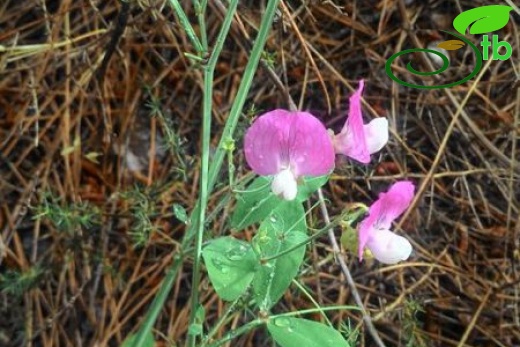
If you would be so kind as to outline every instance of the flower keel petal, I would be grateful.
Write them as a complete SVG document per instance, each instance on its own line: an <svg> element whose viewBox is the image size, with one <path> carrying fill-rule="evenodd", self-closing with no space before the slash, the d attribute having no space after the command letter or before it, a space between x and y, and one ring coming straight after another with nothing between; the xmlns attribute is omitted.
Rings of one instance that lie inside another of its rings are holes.
<svg viewBox="0 0 520 347"><path fill-rule="evenodd" d="M405 238L394 233L387 229L377 229L372 232L369 240L367 246L377 260L385 264L394 264L400 261L408 259L412 251L412 247L409 241Z"/></svg>
<svg viewBox="0 0 520 347"><path fill-rule="evenodd" d="M388 141L389 136L388 129L388 120L385 118L377 118L374 119L363 127L368 151L371 155L372 154L379 151L385 146Z"/></svg>
<svg viewBox="0 0 520 347"><path fill-rule="evenodd" d="M293 174L290 169L284 169L277 174L274 178L271 185L272 192L286 200L294 200L297 195L297 182Z"/></svg>

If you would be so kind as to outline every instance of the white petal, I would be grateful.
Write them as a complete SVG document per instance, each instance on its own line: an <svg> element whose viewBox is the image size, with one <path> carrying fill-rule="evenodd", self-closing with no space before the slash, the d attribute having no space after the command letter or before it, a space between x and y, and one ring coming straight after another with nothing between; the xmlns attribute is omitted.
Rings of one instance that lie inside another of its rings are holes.
<svg viewBox="0 0 520 347"><path fill-rule="evenodd" d="M366 246L368 247L377 260L385 264L394 264L400 261L408 259L412 251L412 247L409 241L405 238L394 233L387 229L377 229L379 230L374 230Z"/></svg>
<svg viewBox="0 0 520 347"><path fill-rule="evenodd" d="M276 195L280 196L286 200L295 200L297 193L297 182L293 174L290 169L284 169L277 174L274 178L271 186L272 192Z"/></svg>
<svg viewBox="0 0 520 347"><path fill-rule="evenodd" d="M375 118L364 126L364 131L366 143L370 154L374 153L382 149L387 142L389 137L388 130L388 120L385 118Z"/></svg>

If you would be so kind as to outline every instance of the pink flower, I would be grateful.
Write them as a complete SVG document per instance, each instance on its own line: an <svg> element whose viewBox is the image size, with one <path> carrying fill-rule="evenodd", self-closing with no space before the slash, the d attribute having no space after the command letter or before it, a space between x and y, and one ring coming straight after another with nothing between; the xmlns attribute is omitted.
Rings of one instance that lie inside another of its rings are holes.
<svg viewBox="0 0 520 347"><path fill-rule="evenodd" d="M365 125L363 122L361 108L361 96L364 86L364 80L361 80L357 91L350 97L349 114L345 124L341 132L334 137L334 147L336 153L343 154L352 158L362 163L366 164L370 162L370 155L380 150L388 141L388 122L386 118L377 118Z"/></svg>
<svg viewBox="0 0 520 347"><path fill-rule="evenodd" d="M334 168L335 155L331 139L323 124L311 114L306 112L294 112L278 109L266 113L257 118L245 135L245 150L246 160L255 173L263 176L274 175L271 187L273 192L287 200L293 200L297 194L297 179L302 176L319 176L327 174Z"/></svg>
<svg viewBox="0 0 520 347"><path fill-rule="evenodd" d="M407 239L392 232L390 229L392 222L404 212L409 206L414 195L414 185L408 181L400 181L391 186L387 193L381 193L378 199L369 209L369 215L361 223L359 227L359 257L361 261L364 247L368 247L376 259L385 264L393 264L408 258L413 248Z"/></svg>

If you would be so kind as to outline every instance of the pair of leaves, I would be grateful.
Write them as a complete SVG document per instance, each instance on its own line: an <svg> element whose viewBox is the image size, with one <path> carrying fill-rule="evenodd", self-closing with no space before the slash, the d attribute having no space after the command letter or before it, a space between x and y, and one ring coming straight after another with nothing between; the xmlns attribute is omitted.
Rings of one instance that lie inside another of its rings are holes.
<svg viewBox="0 0 520 347"><path fill-rule="evenodd" d="M237 197L237 204L231 219L231 226L239 231L255 223L263 220L271 214L275 209L281 205L291 203L280 198L272 193L271 188L272 177L259 176L248 187L246 191L240 193ZM328 181L329 175L315 177L303 178L302 183L298 185L298 192L295 201L301 202L305 200L320 187Z"/></svg>
<svg viewBox="0 0 520 347"><path fill-rule="evenodd" d="M305 250L304 242L307 237L306 231L305 212L301 203L295 200L281 204L262 223L252 245L231 237L222 237L211 241L203 250L202 255L207 268L210 280L216 292L223 300L232 301L240 297L251 286L256 304L263 310L269 310L281 297L297 273L304 258ZM268 261L262 262L260 260L272 257L280 254L280 256Z"/></svg>

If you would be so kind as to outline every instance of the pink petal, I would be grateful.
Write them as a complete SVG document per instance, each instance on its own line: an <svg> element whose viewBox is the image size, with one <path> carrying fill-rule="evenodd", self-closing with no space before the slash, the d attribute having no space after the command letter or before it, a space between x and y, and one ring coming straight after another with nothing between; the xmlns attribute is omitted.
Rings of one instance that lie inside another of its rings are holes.
<svg viewBox="0 0 520 347"><path fill-rule="evenodd" d="M370 159L370 154L366 142L361 109L361 94L364 88L364 80L361 80L357 91L349 98L349 114L346 122L342 130L335 138L334 143L336 152L350 157L362 163L369 163Z"/></svg>
<svg viewBox="0 0 520 347"><path fill-rule="evenodd" d="M381 150L388 141L389 134L388 133L388 120L385 118L376 118L364 126L364 133L369 154L372 154Z"/></svg>
<svg viewBox="0 0 520 347"><path fill-rule="evenodd" d="M245 153L247 162L258 175L273 175L289 167L295 176L306 175L317 176L329 173L334 168L334 152L331 139L322 123L308 112L294 112L279 109L265 113L259 117L248 130L245 137Z"/></svg>
<svg viewBox="0 0 520 347"><path fill-rule="evenodd" d="M398 235L387 229L374 229L370 238L368 241L367 246L377 260L385 264L394 264L400 261L408 259L412 251L412 247L409 241L405 238L399 235Z"/></svg>
<svg viewBox="0 0 520 347"><path fill-rule="evenodd" d="M414 185L409 181L400 181L391 186L387 193L381 193L377 202L380 202L381 206L379 213L379 219L377 224L378 228L389 228L392 222L397 218L409 207L414 195Z"/></svg>
<svg viewBox="0 0 520 347"><path fill-rule="evenodd" d="M291 168L296 177L303 176L318 176L327 174L334 168L335 158L334 150L330 136L324 125L319 120L309 113L305 112L298 112L292 115L292 124L290 134L288 141L290 157Z"/></svg>
<svg viewBox="0 0 520 347"><path fill-rule="evenodd" d="M373 203L369 209L369 216L362 221L359 228L359 257L361 260L364 247L372 236L374 230L379 229L389 229L393 221L403 213L410 204L414 194L414 185L408 181L401 181L392 185L388 191L389 192L379 194L379 198Z"/></svg>
<svg viewBox="0 0 520 347"><path fill-rule="evenodd" d="M246 160L253 171L260 175L272 175L276 174L281 170L283 165L288 165L288 157L284 150L285 145L289 132L289 127L286 118L290 113L289 111L278 109L266 113L258 117L247 131L244 140L244 147Z"/></svg>

